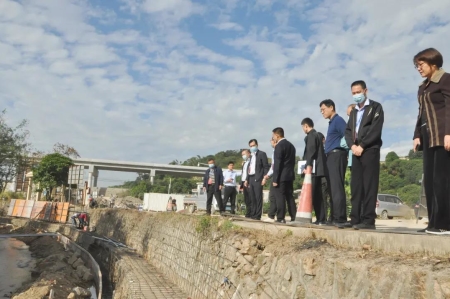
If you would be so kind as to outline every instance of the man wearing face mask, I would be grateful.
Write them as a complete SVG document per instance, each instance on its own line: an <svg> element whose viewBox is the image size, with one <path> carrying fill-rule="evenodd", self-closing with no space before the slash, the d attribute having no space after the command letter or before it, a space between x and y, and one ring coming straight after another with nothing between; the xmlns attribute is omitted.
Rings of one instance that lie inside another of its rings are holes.
<svg viewBox="0 0 450 299"><path fill-rule="evenodd" d="M243 163L242 167L241 184L241 188L239 188L243 191L245 206L246 204L246 212L245 217L247 218L251 218L252 204L249 194L249 190L248 186L245 186L245 182L247 178L248 174L248 167L250 160L250 155L251 157L250 150L246 149L242 151L242 155Z"/></svg>
<svg viewBox="0 0 450 299"><path fill-rule="evenodd" d="M291 216L291 221L295 221L296 213L295 202L293 196L293 182L295 179L295 169L296 149L284 136L284 130L280 126L272 130L272 138L276 143L274 154L273 177L272 184L274 188L276 203L277 218L276 222L285 223L286 205L287 204L289 213Z"/></svg>
<svg viewBox="0 0 450 299"><path fill-rule="evenodd" d="M264 177L269 171L270 167L266 153L258 149L258 143L256 139L250 139L249 144L251 153L251 157L250 162L248 167L247 176L244 186L249 187L249 192L252 205L251 218L256 220L260 220L262 215L263 193L263 187L266 182Z"/></svg>
<svg viewBox="0 0 450 299"><path fill-rule="evenodd" d="M207 215L211 215L211 209L213 197L214 196L217 202L221 216L225 212L225 208L222 201L221 192L224 182L223 172L221 168L215 165L215 160L211 157L208 162L209 169L206 170L203 180L203 190L207 193L207 197L206 210Z"/></svg>
<svg viewBox="0 0 450 299"><path fill-rule="evenodd" d="M384 120L384 112L381 104L366 97L368 90L364 81L354 81L351 86L351 91L356 104L355 108L351 111L345 134L346 143L353 153L352 162L351 189L351 201L352 207L350 216L351 220L350 224L356 229L375 229L376 207L377 195L379 184L380 160L380 149L382 145L382 131Z"/></svg>

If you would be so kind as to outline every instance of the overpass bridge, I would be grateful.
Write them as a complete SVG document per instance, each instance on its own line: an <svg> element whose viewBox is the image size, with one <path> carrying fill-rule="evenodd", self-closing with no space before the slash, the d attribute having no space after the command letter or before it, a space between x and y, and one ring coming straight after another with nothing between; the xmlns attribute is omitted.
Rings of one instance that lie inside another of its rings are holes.
<svg viewBox="0 0 450 299"><path fill-rule="evenodd" d="M138 162L91 159L78 158L73 160L74 166L80 166L81 169L88 169L88 187L97 187L98 173L99 170L112 171L145 173L149 174L151 183L153 184L155 175L158 174L169 175L183 177L203 176L208 167L188 166L162 164Z"/></svg>

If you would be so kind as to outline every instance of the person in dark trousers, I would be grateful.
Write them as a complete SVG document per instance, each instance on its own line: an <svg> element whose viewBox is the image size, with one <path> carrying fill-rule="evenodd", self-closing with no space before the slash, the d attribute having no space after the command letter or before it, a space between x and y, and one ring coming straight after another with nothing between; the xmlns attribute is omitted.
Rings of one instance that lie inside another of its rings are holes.
<svg viewBox="0 0 450 299"><path fill-rule="evenodd" d="M267 222L274 222L277 211L277 208L273 184L270 184L269 199L269 205L268 218L263 221ZM271 164L270 170L264 178L267 181L272 177L273 173L274 158L274 154L276 143L276 142L272 137L270 141L273 150Z"/></svg>
<svg viewBox="0 0 450 299"><path fill-rule="evenodd" d="M450 113L450 74L445 72L442 68L443 64L443 58L441 53L433 48L428 48L415 55L413 61L416 68L421 76L425 79L419 87L418 92L419 111L414 133L413 142L413 147L414 151L423 150L423 169L424 173L423 180L429 221L427 227L419 231L437 235L450 235Z"/></svg>
<svg viewBox="0 0 450 299"><path fill-rule="evenodd" d="M321 178L322 186L322 197L324 201L325 207L326 212L327 210L326 221L327 225L333 225L333 207L332 200L329 188L329 178L325 176ZM320 132L317 132L319 136L323 143L324 149L326 140L324 135ZM329 215L328 213L329 210Z"/></svg>
<svg viewBox="0 0 450 299"><path fill-rule="evenodd" d="M323 142L321 138L314 128L314 124L311 118L304 118L301 123L303 130L307 135L305 138L305 149L303 158L306 162L306 167L305 171L308 170L312 173L312 188L313 206L316 217L315 225L326 225L326 214L325 205L322 193L322 178L328 176L328 171L326 165L326 157L324 150Z"/></svg>
<svg viewBox="0 0 450 299"><path fill-rule="evenodd" d="M206 214L211 215L211 209L213 197L214 196L217 202L221 216L225 212L225 208L224 208L221 195L221 191L223 187L224 182L223 173L221 168L215 165L215 161L212 158L208 160L209 169L205 173L203 180L203 190L207 193Z"/></svg>
<svg viewBox="0 0 450 299"><path fill-rule="evenodd" d="M380 149L382 145L382 132L384 120L384 112L381 104L368 98L367 95L368 90L365 81L356 81L351 84L351 91L356 105L350 115L345 134L346 143L352 152L351 201L352 206L350 216L351 220L350 223L354 229L375 229L376 209L377 196L379 184L380 162Z"/></svg>
<svg viewBox="0 0 450 299"><path fill-rule="evenodd" d="M252 207L251 218L256 220L260 220L262 215L263 195L263 187L266 182L263 177L269 172L270 167L266 153L258 149L258 143L256 139L250 139L249 144L251 153L251 157L250 162L248 168L248 174L244 185L249 187L249 192L252 203Z"/></svg>
<svg viewBox="0 0 450 299"><path fill-rule="evenodd" d="M276 201L277 218L276 222L285 223L286 205L287 204L289 213L291 216L291 221L295 221L296 212L295 203L293 195L293 182L295 179L296 148L284 137L284 130L280 126L272 130L272 138L276 143L274 154L273 177L272 183Z"/></svg>
<svg viewBox="0 0 450 299"><path fill-rule="evenodd" d="M350 149L348 152L348 158L347 166L350 170L351 172L352 158L352 152ZM350 104L347 108L347 113L346 113L348 117L347 120L347 122L349 118L352 110L355 108L356 104Z"/></svg>
<svg viewBox="0 0 450 299"><path fill-rule="evenodd" d="M224 191L223 206L225 210L227 205L228 201L230 201L231 209L231 214L235 214L236 204L236 198L237 192L236 187L236 181L237 173L234 169L234 162L230 161L228 164L228 169L223 172L225 190Z"/></svg>
<svg viewBox="0 0 450 299"><path fill-rule="evenodd" d="M341 146L342 139L345 138L346 123L344 119L336 113L335 103L330 99L326 99L319 104L321 111L324 118L329 120L329 124L327 134L325 145L325 153L327 157L327 164L329 179L329 187L332 198L333 211L332 218L333 225L339 228L343 228L348 225L347 220L347 211L345 187L345 175L347 164L348 151Z"/></svg>
<svg viewBox="0 0 450 299"><path fill-rule="evenodd" d="M243 164L242 165L241 185L241 189L243 193L244 197L245 207L246 205L245 216L247 218L251 218L251 215L252 205L249 193L249 187L244 185L248 174L248 167L251 155L249 150L247 149L246 149L242 151Z"/></svg>

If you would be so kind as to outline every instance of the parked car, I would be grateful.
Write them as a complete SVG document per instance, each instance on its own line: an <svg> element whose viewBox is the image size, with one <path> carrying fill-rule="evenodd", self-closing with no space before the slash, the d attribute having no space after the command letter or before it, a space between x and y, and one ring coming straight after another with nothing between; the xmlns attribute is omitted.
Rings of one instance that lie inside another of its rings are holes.
<svg viewBox="0 0 450 299"><path fill-rule="evenodd" d="M409 206L405 204L396 196L388 194L378 194L378 197L376 205L376 214L382 219L393 219L393 217L409 217L413 215L413 211Z"/></svg>

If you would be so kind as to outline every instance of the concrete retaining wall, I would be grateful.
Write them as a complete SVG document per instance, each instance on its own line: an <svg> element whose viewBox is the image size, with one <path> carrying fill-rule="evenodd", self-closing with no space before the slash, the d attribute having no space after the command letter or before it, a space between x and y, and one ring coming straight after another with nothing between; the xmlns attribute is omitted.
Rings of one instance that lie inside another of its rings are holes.
<svg viewBox="0 0 450 299"><path fill-rule="evenodd" d="M152 214L132 211L106 210L96 210L91 215L91 221L96 225L98 233L117 239L136 249L137 253L141 255L158 268L193 298L249 298L253 299L286 298L444 298L450 297L450 264L447 258L435 258L419 256L398 255L386 255L369 247L354 250L332 246L323 239L303 239L295 237L292 232L286 231L277 236L264 237L266 233L262 231L252 232L232 227L229 222L221 220L221 230L208 230L216 224L208 222L207 218L199 218L166 213Z"/></svg>

